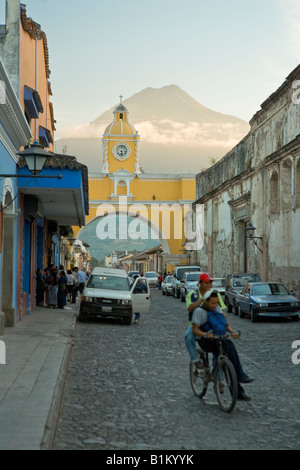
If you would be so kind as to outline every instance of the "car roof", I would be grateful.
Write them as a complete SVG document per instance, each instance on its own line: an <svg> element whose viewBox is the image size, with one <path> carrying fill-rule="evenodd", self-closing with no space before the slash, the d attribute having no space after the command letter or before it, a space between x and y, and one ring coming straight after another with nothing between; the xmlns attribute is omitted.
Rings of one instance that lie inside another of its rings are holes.
<svg viewBox="0 0 300 470"><path fill-rule="evenodd" d="M282 282L272 281L266 281L262 282L250 282L246 284L251 284L253 286L259 285L272 284L283 285L283 283Z"/></svg>
<svg viewBox="0 0 300 470"><path fill-rule="evenodd" d="M98 267L94 268L91 274L98 275L111 275L119 277L127 277L127 274L125 270L121 269L111 268L101 267Z"/></svg>

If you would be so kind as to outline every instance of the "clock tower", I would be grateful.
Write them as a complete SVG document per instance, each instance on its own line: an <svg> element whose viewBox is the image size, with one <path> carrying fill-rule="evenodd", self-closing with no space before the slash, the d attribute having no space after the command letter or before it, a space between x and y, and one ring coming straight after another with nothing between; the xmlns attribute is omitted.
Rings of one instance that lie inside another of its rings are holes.
<svg viewBox="0 0 300 470"><path fill-rule="evenodd" d="M133 176L141 173L139 162L138 147L140 136L133 126L129 123L128 116L129 112L122 102L122 95L121 95L119 104L115 109L113 113L114 117L113 121L107 126L104 132L102 141L103 147L103 167L102 172L110 175L118 173L122 170L122 172L130 173Z"/></svg>

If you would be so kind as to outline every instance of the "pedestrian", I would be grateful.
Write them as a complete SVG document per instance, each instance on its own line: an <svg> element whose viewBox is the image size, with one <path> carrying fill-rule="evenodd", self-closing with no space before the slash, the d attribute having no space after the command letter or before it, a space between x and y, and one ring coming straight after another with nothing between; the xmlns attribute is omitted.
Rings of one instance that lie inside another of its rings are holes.
<svg viewBox="0 0 300 470"><path fill-rule="evenodd" d="M68 279L65 272L66 271L61 271L59 276L58 283L57 302L57 307L63 309L67 304L66 296L67 290Z"/></svg>
<svg viewBox="0 0 300 470"><path fill-rule="evenodd" d="M46 288L45 282L44 281L44 277L41 269L39 268L36 273L36 302L37 306L44 306L44 295Z"/></svg>
<svg viewBox="0 0 300 470"><path fill-rule="evenodd" d="M55 269L51 269L46 279L47 287L47 293L46 302L49 308L57 308L57 297L58 285L57 270Z"/></svg>
<svg viewBox="0 0 300 470"><path fill-rule="evenodd" d="M72 303L76 303L76 299L77 293L79 290L81 295L83 291L85 286L85 283L87 279L88 278L86 274L77 267L75 267L74 270L77 276L77 285L74 290L73 288L72 297Z"/></svg>
<svg viewBox="0 0 300 470"><path fill-rule="evenodd" d="M158 289L161 290L161 286L163 281L163 277L161 273L160 272L158 279Z"/></svg>
<svg viewBox="0 0 300 470"><path fill-rule="evenodd" d="M71 270L68 270L67 273L68 284L67 287L67 301L71 302L72 300L72 293L76 283L75 276L73 275Z"/></svg>

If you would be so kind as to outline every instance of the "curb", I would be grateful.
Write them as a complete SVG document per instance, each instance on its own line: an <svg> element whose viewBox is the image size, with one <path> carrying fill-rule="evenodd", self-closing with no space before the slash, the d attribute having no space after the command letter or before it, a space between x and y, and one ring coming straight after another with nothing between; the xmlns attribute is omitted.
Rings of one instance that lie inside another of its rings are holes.
<svg viewBox="0 0 300 470"><path fill-rule="evenodd" d="M52 401L47 419L43 436L41 442L40 446L40 450L52 450L53 448L56 431L59 417L59 412L67 373L72 349L74 341L73 339L74 337L72 333L74 331L76 323L77 315L75 315L72 325L69 338L66 346L57 380L53 395Z"/></svg>

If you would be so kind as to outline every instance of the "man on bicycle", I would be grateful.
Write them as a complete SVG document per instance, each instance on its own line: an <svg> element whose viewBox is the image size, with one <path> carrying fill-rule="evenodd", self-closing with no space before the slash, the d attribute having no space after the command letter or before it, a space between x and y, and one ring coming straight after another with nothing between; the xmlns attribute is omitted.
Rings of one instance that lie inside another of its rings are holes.
<svg viewBox="0 0 300 470"><path fill-rule="evenodd" d="M185 334L185 340L186 346L190 355L191 362L195 363L196 367L200 369L203 367L202 361L200 360L198 352L196 345L196 339L193 333L192 328L192 320L193 312L202 305L204 296L207 291L211 290L213 282L211 274L206 273L202 273L199 278L198 285L195 291L189 292L186 299L186 304L189 314L189 327ZM223 312L226 317L226 307L220 294L218 294L219 303L218 310Z"/></svg>
<svg viewBox="0 0 300 470"><path fill-rule="evenodd" d="M192 320L192 332L202 349L207 352L211 352L216 356L218 353L218 342L214 338L213 332L205 331L204 325L207 325L209 321L208 311L212 312L217 311L219 304L218 291L208 291L204 296L202 306L194 309ZM245 392L241 384L249 383L253 381L243 370L237 351L232 341L228 339L225 339L226 348L226 352L235 369L238 382L238 399L241 400L249 401L250 397ZM227 324L227 330L233 338L238 338L239 334L235 333L229 324Z"/></svg>

